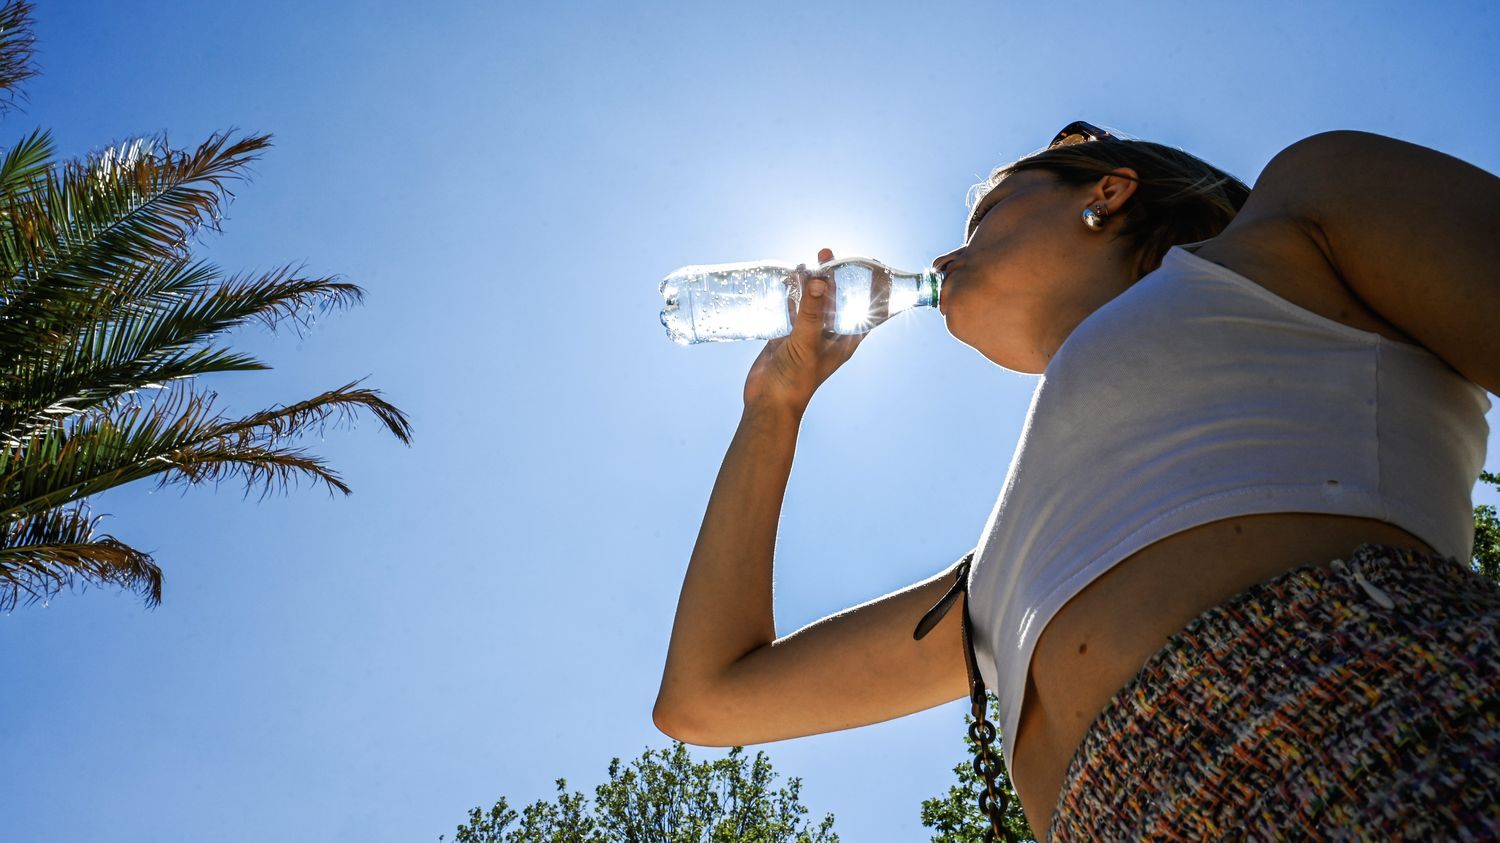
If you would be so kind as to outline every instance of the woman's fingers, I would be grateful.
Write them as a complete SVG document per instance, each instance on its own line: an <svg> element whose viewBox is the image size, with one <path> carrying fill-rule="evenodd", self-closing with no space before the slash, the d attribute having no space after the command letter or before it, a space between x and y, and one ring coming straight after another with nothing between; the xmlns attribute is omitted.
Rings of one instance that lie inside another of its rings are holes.
<svg viewBox="0 0 1500 843"><path fill-rule="evenodd" d="M747 404L767 396L792 402L803 409L820 384L849 359L865 335L842 335L835 332L836 284L832 276L816 274L819 270L799 267L786 283L795 288L788 297L788 313L792 330L788 335L768 342L757 359L747 380L745 394ZM818 252L818 264L825 264L833 259L832 249L824 248Z"/></svg>
<svg viewBox="0 0 1500 843"><path fill-rule="evenodd" d="M817 276L813 276L804 280L796 321L793 326L793 336L803 338L807 341L814 341L821 335L826 323L832 297L830 279Z"/></svg>
<svg viewBox="0 0 1500 843"><path fill-rule="evenodd" d="M821 338L833 336L834 323L834 282L831 276L818 274L815 268L800 270L800 293L795 304L795 311L790 314L792 318L792 331L788 339L803 346L809 357L815 355ZM832 259L832 249L823 248L818 253L819 265Z"/></svg>
<svg viewBox="0 0 1500 843"><path fill-rule="evenodd" d="M799 316L806 318L810 316L811 306L819 303L807 301L808 295L808 279L815 270L804 270L799 264L798 280L788 280L789 284L797 284L799 288L793 296L788 296L787 303L787 311L789 320L794 332L800 323ZM817 260L821 264L832 260L833 254L831 250L825 247L819 250ZM831 297L826 297L826 288L824 295L826 301L832 301Z"/></svg>
<svg viewBox="0 0 1500 843"><path fill-rule="evenodd" d="M826 293L826 300L831 303L826 305L826 311L829 315L825 317L823 328L826 335L834 335L832 312L837 309L832 302L836 301L833 296ZM833 259L833 253L831 249L825 247L819 250L817 258L820 264L825 264ZM831 291L833 280L829 275L829 288Z"/></svg>
<svg viewBox="0 0 1500 843"><path fill-rule="evenodd" d="M813 302L814 306L822 308L814 321L823 336L831 338L835 335L834 324L836 304L834 281L831 275L820 276L826 283L821 286L821 292L815 298L822 300ZM819 250L817 258L819 264L825 264L833 259L833 253L830 248L824 247ZM804 294L808 293L808 288L804 288Z"/></svg>

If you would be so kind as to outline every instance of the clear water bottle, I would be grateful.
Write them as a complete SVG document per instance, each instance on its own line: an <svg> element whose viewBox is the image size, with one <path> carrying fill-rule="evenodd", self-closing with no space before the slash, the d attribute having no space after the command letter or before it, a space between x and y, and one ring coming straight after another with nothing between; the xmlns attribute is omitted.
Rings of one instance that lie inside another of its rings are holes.
<svg viewBox="0 0 1500 843"><path fill-rule="evenodd" d="M740 340L764 340L788 335L804 283L812 277L832 278L835 292L834 331L844 334L863 334L896 314L913 308L938 305L942 277L934 270L901 272L869 258L849 257L830 261L809 270L802 264L768 261L686 266L671 273L659 285L665 302L660 318L670 338L681 345Z"/></svg>

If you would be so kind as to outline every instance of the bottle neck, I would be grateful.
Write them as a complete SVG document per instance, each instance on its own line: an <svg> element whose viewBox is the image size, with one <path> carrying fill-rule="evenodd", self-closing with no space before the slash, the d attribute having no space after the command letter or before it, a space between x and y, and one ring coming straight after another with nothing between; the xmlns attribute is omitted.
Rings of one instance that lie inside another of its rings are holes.
<svg viewBox="0 0 1500 843"><path fill-rule="evenodd" d="M840 277L839 268L848 265L858 267L863 274L853 276L868 286L872 300L886 301L887 305L881 309L881 318L917 307L936 307L939 303L942 279L938 272L931 268L916 272L910 272L893 269L878 261L863 257L847 257L821 264L815 271L831 273L835 278Z"/></svg>
<svg viewBox="0 0 1500 843"><path fill-rule="evenodd" d="M917 283L918 291L916 306L937 307L940 300L942 278L936 269L927 269L919 273Z"/></svg>

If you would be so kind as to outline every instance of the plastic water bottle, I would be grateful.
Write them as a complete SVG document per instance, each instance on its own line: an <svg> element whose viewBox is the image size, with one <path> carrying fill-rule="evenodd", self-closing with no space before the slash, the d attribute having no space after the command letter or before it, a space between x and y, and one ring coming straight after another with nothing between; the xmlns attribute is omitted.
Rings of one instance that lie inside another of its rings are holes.
<svg viewBox="0 0 1500 843"><path fill-rule="evenodd" d="M898 313L917 307L936 307L940 296L941 277L934 269L904 273L865 257L848 257L827 262L809 270L803 264L769 261L687 266L670 273L659 285L665 302L660 318L670 338L681 345L740 340L765 340L788 335L804 283L814 277L832 278L835 310L834 331L843 334L863 334Z"/></svg>

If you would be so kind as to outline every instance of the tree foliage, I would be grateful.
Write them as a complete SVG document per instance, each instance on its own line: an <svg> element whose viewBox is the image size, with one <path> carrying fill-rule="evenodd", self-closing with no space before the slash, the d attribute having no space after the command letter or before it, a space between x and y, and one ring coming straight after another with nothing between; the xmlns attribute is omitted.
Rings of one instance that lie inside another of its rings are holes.
<svg viewBox="0 0 1500 843"><path fill-rule="evenodd" d="M1500 517L1497 517L1496 507L1491 505L1480 505L1475 508L1475 534L1472 564L1474 570L1500 585ZM1500 491L1500 476L1489 472L1481 472L1480 480L1493 486Z"/></svg>
<svg viewBox="0 0 1500 843"><path fill-rule="evenodd" d="M649 749L627 766L615 757L608 767L608 781L596 787L592 801L581 791L569 793L565 779L556 779L557 799L540 800L517 812L503 796L487 812L476 806L469 812L468 823L457 827L454 843L838 843L831 813L814 827L804 819L809 810L800 803L801 779L792 777L784 787L774 788L777 775L763 752L748 760L742 747L733 747L725 758L695 763L682 742L674 742L672 749Z"/></svg>
<svg viewBox="0 0 1500 843"><path fill-rule="evenodd" d="M217 230L231 186L270 144L270 135L215 134L194 149L174 149L164 136L130 140L78 160L57 163L50 134L37 129L0 155L0 611L50 596L73 584L109 584L139 593L150 607L162 598L162 571L150 555L99 531L88 500L97 493L142 479L191 485L237 477L263 494L305 478L347 495L351 490L323 460L289 444L301 434L369 412L398 439L409 444L411 429L404 413L355 381L300 401L234 419L216 409L217 393L193 387L197 375L264 370L270 366L226 346L224 333L247 324L308 326L317 314L359 302L364 291L335 277L311 277L288 265L260 275L229 276L191 255L190 240L202 230ZM0 7L0 108L11 106L21 82L34 74L32 5L12 0Z"/></svg>

